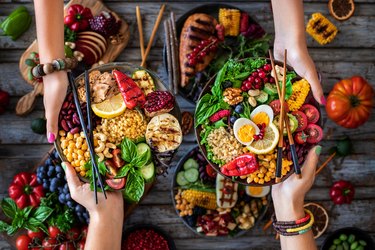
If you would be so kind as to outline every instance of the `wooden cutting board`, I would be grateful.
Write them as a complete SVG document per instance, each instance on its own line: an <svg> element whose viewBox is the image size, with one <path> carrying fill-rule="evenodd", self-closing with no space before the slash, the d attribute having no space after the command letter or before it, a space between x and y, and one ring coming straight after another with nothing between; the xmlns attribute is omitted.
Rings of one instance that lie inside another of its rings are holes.
<svg viewBox="0 0 375 250"><path fill-rule="evenodd" d="M1 236L11 245L15 248L16 246L16 241L17 237L21 235L26 233L26 231L25 230L21 230L14 234L16 235L10 236L5 233L0 233ZM125 202L124 207L124 223L126 219L138 205L138 203L133 204L129 204L124 201ZM39 163L34 166L31 170L31 172L36 172L37 168L45 162L54 149L54 147L52 147L44 156L40 161ZM154 181L154 182L146 184L145 185L144 196L143 194L142 200L146 197L155 183L157 181ZM5 217L4 213L0 211L0 220L1 220L9 222L9 218ZM91 198L94 199L94 197Z"/></svg>
<svg viewBox="0 0 375 250"><path fill-rule="evenodd" d="M93 15L94 16L98 15L101 11L106 11L111 12L117 19L123 21L119 31L123 36L124 39L121 43L114 45L109 42L107 50L104 55L101 59L104 63L113 62L117 57L127 45L130 37L129 25L121 18L114 12L104 5L101 0L72 0L66 4L64 9L66 14L68 7L73 4L80 4L86 7L90 8ZM22 55L19 62L19 68L22 76L26 82L34 86L34 82L29 80L27 76L27 66L25 63L25 61L29 56L31 52L38 52L38 45L36 39L26 50Z"/></svg>

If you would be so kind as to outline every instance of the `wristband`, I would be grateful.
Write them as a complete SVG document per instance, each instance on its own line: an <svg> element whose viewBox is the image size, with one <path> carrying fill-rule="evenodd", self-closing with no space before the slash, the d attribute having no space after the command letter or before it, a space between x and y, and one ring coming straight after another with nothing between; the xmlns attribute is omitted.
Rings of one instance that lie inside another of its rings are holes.
<svg viewBox="0 0 375 250"><path fill-rule="evenodd" d="M31 71L32 75L36 78L40 78L48 74L50 74L57 71L65 70L69 70L74 68L77 66L78 62L76 58L66 58L64 59L56 59L51 62L53 63L39 64L35 66L31 69Z"/></svg>

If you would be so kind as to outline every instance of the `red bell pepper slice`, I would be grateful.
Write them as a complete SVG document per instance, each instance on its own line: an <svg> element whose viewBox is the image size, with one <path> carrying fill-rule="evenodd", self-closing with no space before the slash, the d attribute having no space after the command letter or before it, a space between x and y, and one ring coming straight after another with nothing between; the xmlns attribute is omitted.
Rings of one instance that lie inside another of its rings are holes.
<svg viewBox="0 0 375 250"><path fill-rule="evenodd" d="M221 167L221 172L226 175L229 176L241 176L250 174L258 170L259 166L259 165L254 154L250 153L247 153L242 155L235 158L235 159Z"/></svg>

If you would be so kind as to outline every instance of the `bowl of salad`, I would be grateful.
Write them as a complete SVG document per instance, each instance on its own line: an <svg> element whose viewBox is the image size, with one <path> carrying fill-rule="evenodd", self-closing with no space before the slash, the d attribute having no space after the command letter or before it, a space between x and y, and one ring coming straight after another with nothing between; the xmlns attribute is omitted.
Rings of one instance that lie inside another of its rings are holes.
<svg viewBox="0 0 375 250"><path fill-rule="evenodd" d="M182 134L180 124L180 111L173 95L167 91L159 78L152 71L126 63L110 63L89 70L89 75L91 106L89 110L92 114L93 134L93 145L95 153L95 160L107 186L115 190L122 190L126 199L132 202L138 202L144 193L144 184L153 182L155 174L168 166L182 141ZM85 136L82 130L80 121L72 93L68 93L62 107L59 117L59 132L55 145L62 160L70 163L85 182L92 179L91 159ZM81 109L87 125L87 110L86 93L83 73L75 79Z"/></svg>
<svg viewBox="0 0 375 250"><path fill-rule="evenodd" d="M279 137L283 136L282 169L282 181L289 177L294 171L291 153L286 128L281 133L278 129L280 109L280 104L275 81L271 75L272 67L269 60L265 58L249 58L242 60L229 60L217 74L207 84L202 92L195 110L195 132L198 143L206 159L219 174L245 185L260 186L271 185L275 184L275 177L277 157L277 148ZM299 165L302 166L309 149L323 139L320 109L311 92L309 83L297 75L289 66L286 75L286 91L287 115L289 119L289 123L296 147ZM283 70L280 62L275 62L278 79L282 79Z"/></svg>
<svg viewBox="0 0 375 250"><path fill-rule="evenodd" d="M270 198L270 187L254 187L242 185L225 178L217 173L213 168L206 160L198 146L195 146L180 160L176 168L174 177L172 181L172 186L171 193L174 206L177 214L188 228L200 236L217 237L239 236L257 226L259 222L264 216L267 210Z"/></svg>

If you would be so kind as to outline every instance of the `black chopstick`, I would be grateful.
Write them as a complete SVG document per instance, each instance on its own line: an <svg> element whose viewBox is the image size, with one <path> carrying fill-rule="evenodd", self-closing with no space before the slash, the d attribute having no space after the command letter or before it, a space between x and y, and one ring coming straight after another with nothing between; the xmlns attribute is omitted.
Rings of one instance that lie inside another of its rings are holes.
<svg viewBox="0 0 375 250"><path fill-rule="evenodd" d="M97 165L95 156L96 156L92 142L92 140L90 140L86 125L86 123L83 116L78 97L76 86L74 80L73 76L69 71L69 82L71 86L73 94L74 100L79 118L80 120L82 129L86 138L91 158L92 163L93 165L94 171L97 175L97 180L98 178L99 185L105 197L106 198L107 198L105 190L103 186L102 180L98 170L98 166Z"/></svg>

